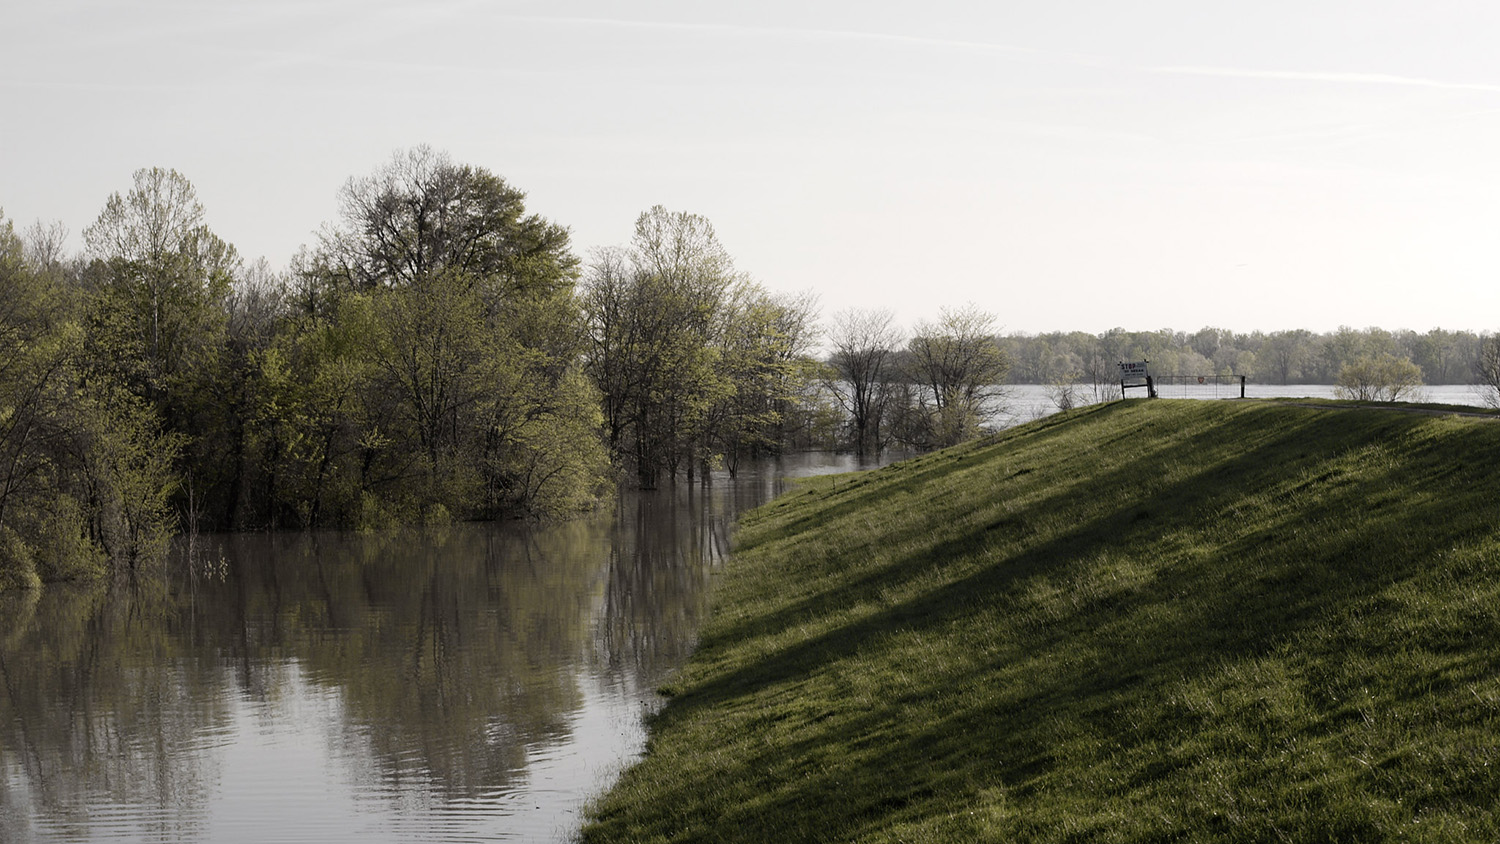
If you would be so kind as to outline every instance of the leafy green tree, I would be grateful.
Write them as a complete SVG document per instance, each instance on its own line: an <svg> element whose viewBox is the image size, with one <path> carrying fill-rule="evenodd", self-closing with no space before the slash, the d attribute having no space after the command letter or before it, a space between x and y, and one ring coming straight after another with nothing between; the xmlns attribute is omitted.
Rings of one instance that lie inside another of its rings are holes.
<svg viewBox="0 0 1500 844"><path fill-rule="evenodd" d="M1309 358L1311 345L1312 333L1304 329L1285 331L1277 331L1268 336L1266 343L1266 353L1261 356L1263 367L1273 382L1285 385L1301 377L1303 369Z"/></svg>
<svg viewBox="0 0 1500 844"><path fill-rule="evenodd" d="M33 499L46 493L47 454L42 441L49 437L48 427L50 388L67 356L48 335L50 313L44 285L26 266L22 243L10 221L0 216L0 589L39 585L33 549L15 529Z"/></svg>
<svg viewBox="0 0 1500 844"><path fill-rule="evenodd" d="M287 321L268 348L255 355L253 411L248 420L248 449L257 472L250 486L257 516L263 524L304 526L352 524L363 492L371 483L375 457L389 445L381 432L388 403L379 401L369 351L380 334L367 296L351 296L342 300L334 318L304 315Z"/></svg>
<svg viewBox="0 0 1500 844"><path fill-rule="evenodd" d="M1477 359L1478 337L1469 332L1448 331L1441 328L1434 328L1421 335L1409 332L1410 358L1422 369L1424 382L1431 384L1446 384L1459 383L1472 377L1472 361Z"/></svg>
<svg viewBox="0 0 1500 844"><path fill-rule="evenodd" d="M630 454L640 486L654 489L664 474L674 475L684 459L691 465L714 406L734 395L719 365L720 350L715 345L728 292L738 279L731 260L706 217L654 207L638 217L630 249L596 252L585 283L583 303L590 330L587 370L603 394L610 444L617 455Z"/></svg>
<svg viewBox="0 0 1500 844"><path fill-rule="evenodd" d="M175 522L166 501L175 486L176 440L159 435L154 414L106 370L93 367L88 359L78 300L63 283L54 263L27 256L9 221L0 218L0 584L33 586L37 581L99 576L110 562L135 568L156 561Z"/></svg>
<svg viewBox="0 0 1500 844"><path fill-rule="evenodd" d="M214 235L204 223L204 210L190 182L176 171L150 167L134 173L134 186L127 194L112 194L97 220L83 232L87 256L93 263L87 277L96 290L92 331L102 358L112 360L136 392L169 412L182 410L178 392L188 389L193 369L208 366L220 348L225 320L224 303L241 262L233 247Z"/></svg>
<svg viewBox="0 0 1500 844"><path fill-rule="evenodd" d="M321 231L319 248L313 260L316 274L337 291L422 288L439 278L459 278L497 303L514 303L572 291L580 263L570 250L568 230L535 214L525 214L524 193L483 168L457 164L446 155L421 146L395 153L390 161L370 176L350 179L340 192L340 224Z"/></svg>
<svg viewBox="0 0 1500 844"><path fill-rule="evenodd" d="M182 445L179 472L184 481L174 502L190 526L230 524L237 491L241 484L244 409L240 403L246 369L230 355L227 327L234 284L245 268L235 249L208 229L203 207L190 181L178 171L156 167L135 171L131 190L110 195L97 220L83 231L87 265L82 278L88 291L87 348L91 368L125 385Z"/></svg>
<svg viewBox="0 0 1500 844"><path fill-rule="evenodd" d="M158 431L155 416L146 404L123 387L110 388L92 384L78 413L77 435L81 456L76 476L83 482L84 499L93 515L93 531L109 558L134 570L159 563L179 522L170 501L179 483L176 462L185 437Z"/></svg>
<svg viewBox="0 0 1500 844"><path fill-rule="evenodd" d="M581 316L573 290L578 266L563 228L524 211L524 195L484 169L455 164L448 157L421 147L398 153L372 176L350 180L341 193L341 222L323 230L317 250L301 260L287 297L302 316L292 324L306 339L283 343L286 351L266 360L267 374L284 396L294 383L305 386L306 395L279 399L299 408L294 425L267 418L263 429L303 488L316 497L297 506L308 518L323 519L325 496L337 498L340 521L362 524L571 509L595 498L606 463L597 430L586 430L597 414L596 397L580 387ZM567 418L543 437L538 425ZM349 333L361 339L354 346L339 337Z"/></svg>
<svg viewBox="0 0 1500 844"><path fill-rule="evenodd" d="M720 455L733 476L742 457L776 452L785 438L784 424L801 400L803 388L812 377L814 363L808 350L814 306L810 297L774 297L754 283L742 282L732 287L725 299L716 333L718 375L729 387L721 399L709 409L703 447Z"/></svg>
<svg viewBox="0 0 1500 844"><path fill-rule="evenodd" d="M1186 345L1206 359L1215 359L1222 348L1231 344L1233 340L1233 333L1223 329L1212 327L1204 327L1192 335L1184 338L1185 343L1180 345Z"/></svg>
<svg viewBox="0 0 1500 844"><path fill-rule="evenodd" d="M1313 379L1315 383L1336 383L1340 372L1345 364L1353 360L1366 351L1363 336L1356 330L1349 326L1340 326L1337 330L1329 334L1321 336L1316 344L1312 361L1314 374Z"/></svg>
<svg viewBox="0 0 1500 844"><path fill-rule="evenodd" d="M252 442L251 420L263 411L256 405L260 394L260 361L274 342L285 315L285 277L273 271L262 257L248 266L236 277L226 303L226 340L219 370L210 387L221 430L223 480L218 503L220 508L216 521L223 526L243 528L265 524L257 505L253 487L261 469Z"/></svg>
<svg viewBox="0 0 1500 844"><path fill-rule="evenodd" d="M650 489L685 468L691 479L700 463L721 458L732 472L741 456L779 448L815 365L808 354L813 308L810 298L774 298L739 273L706 217L654 207L638 217L630 247L595 251L585 279L582 300L588 327L587 372L601 393L608 443L617 460L632 464L639 485Z"/></svg>

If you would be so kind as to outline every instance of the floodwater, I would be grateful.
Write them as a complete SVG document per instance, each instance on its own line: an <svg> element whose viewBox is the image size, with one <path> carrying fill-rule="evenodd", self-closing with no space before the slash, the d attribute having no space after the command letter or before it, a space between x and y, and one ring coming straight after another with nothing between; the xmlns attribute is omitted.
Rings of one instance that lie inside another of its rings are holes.
<svg viewBox="0 0 1500 844"><path fill-rule="evenodd" d="M199 537L162 575L127 584L51 587L39 593L0 596L0 842L348 842L567 841L577 833L583 806L643 751L643 716L660 704L653 690L688 658L705 613L712 574L724 561L735 515L772 498L790 477L861 468L849 457L809 455L754 466L698 486L622 495L613 513L554 526L478 525L377 534L239 534Z"/></svg>
<svg viewBox="0 0 1500 844"><path fill-rule="evenodd" d="M1007 427L1051 415L1058 410L1054 397L1055 390L1045 385L1007 385L999 412L993 416L992 423L998 427ZM1487 398L1481 388L1475 385L1434 385L1419 387L1411 397L1402 397L1403 401L1484 407ZM1239 398L1240 385L1237 379L1225 379L1216 383L1214 378L1203 384L1175 382L1158 386L1160 397L1210 400ZM1245 394L1247 398L1270 398L1303 397L1322 399L1338 398L1335 385L1271 385L1252 382L1246 385ZM1093 403L1092 389L1082 384L1073 397L1078 405ZM1129 391L1131 398L1145 398L1145 389L1137 388Z"/></svg>

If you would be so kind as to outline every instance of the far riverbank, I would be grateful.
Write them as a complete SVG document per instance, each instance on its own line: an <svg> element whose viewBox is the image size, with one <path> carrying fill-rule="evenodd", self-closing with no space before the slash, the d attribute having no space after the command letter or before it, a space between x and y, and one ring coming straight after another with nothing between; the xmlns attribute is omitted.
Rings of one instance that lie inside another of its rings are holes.
<svg viewBox="0 0 1500 844"><path fill-rule="evenodd" d="M1059 409L1053 397L1056 390L1048 385L1016 384L1004 387L1007 394L1004 408L996 416L996 422L1002 427L1008 427L1057 413ZM1486 406L1484 394L1480 385L1424 385L1411 401L1450 405ZM1329 384L1296 384L1288 385L1251 383L1246 384L1246 398L1274 398L1303 397L1319 399L1337 399L1337 386ZM1235 382L1162 385L1158 394L1164 398L1181 398L1207 400L1234 398L1239 397L1239 383ZM1079 406L1093 403L1091 389L1081 385L1076 394ZM1144 396L1144 390L1131 390L1132 397Z"/></svg>

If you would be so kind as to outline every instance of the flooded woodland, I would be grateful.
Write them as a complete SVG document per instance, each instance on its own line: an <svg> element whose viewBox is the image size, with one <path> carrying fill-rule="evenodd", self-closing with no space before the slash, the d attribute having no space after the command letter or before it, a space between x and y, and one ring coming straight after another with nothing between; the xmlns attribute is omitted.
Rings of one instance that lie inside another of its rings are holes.
<svg viewBox="0 0 1500 844"><path fill-rule="evenodd" d="M708 484L622 494L609 513L556 525L480 524L376 533L321 532L213 534L180 543L164 577L0 595L0 840L204 842L297 840L348 841L566 840L577 827L581 806L639 753L644 741L642 716L658 704L653 689L688 656L705 612L714 570L726 558L735 514L770 499L788 476L856 468L852 459L818 455L748 466L734 480L719 474Z"/></svg>

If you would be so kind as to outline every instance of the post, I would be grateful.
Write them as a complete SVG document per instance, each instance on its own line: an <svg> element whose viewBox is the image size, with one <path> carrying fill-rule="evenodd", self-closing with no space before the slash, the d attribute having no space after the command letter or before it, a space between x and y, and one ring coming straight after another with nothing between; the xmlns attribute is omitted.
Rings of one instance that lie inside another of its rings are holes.
<svg viewBox="0 0 1500 844"><path fill-rule="evenodd" d="M1148 398L1153 399L1158 397L1154 386L1154 382L1152 376L1148 375L1146 377L1146 385L1148 392Z"/></svg>
<svg viewBox="0 0 1500 844"><path fill-rule="evenodd" d="M1246 397L1246 386L1247 376L1241 374L1240 379L1240 398L1243 399Z"/></svg>

